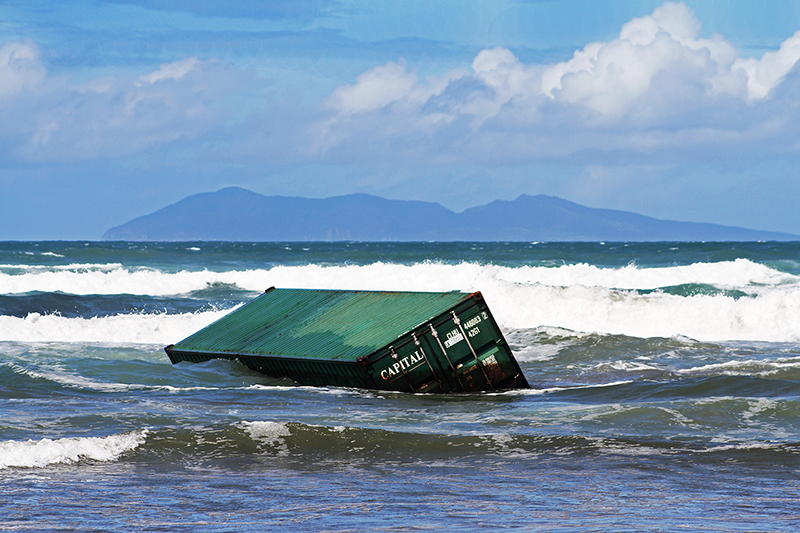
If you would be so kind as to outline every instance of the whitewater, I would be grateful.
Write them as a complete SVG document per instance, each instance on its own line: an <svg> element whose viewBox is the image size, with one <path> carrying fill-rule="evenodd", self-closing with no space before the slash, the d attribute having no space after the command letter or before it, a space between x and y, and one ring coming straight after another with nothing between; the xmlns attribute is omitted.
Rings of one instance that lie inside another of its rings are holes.
<svg viewBox="0 0 800 533"><path fill-rule="evenodd" d="M729 261L661 267L641 267L634 264L613 268L584 263L554 266L504 266L466 262L455 264L426 261L409 265L381 262L365 265L317 265L275 266L263 269L216 271L209 270L168 272L155 268L114 264L74 264L45 267L30 265L0 265L0 269L12 271L0 273L0 295L17 295L45 292L79 295L126 294L153 297L180 297L220 286L255 294L271 287L400 291L482 291L501 326L510 329L558 327L578 332L621 334L640 337L670 337L680 335L700 340L756 340L788 343L800 339L800 277L744 258ZM228 310L206 309L190 313L136 312L128 310L112 316L64 317L55 310L48 314L34 312L24 316L0 316L0 339L20 341L117 342L166 344L185 337L219 318Z"/></svg>

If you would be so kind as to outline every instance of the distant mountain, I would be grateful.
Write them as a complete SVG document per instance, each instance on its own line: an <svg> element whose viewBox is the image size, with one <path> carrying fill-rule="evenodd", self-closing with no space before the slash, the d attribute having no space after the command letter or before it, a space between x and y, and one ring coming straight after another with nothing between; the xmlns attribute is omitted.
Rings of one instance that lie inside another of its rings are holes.
<svg viewBox="0 0 800 533"><path fill-rule="evenodd" d="M238 187L229 187L216 192L193 195L171 205L108 230L102 240L145 241L731 241L800 240L800 236L784 233L760 231L714 224L666 221L624 211L590 208L555 197L522 195L512 201L499 200L457 213L431 202L390 200L365 194L357 194L321 199L261 195Z"/></svg>

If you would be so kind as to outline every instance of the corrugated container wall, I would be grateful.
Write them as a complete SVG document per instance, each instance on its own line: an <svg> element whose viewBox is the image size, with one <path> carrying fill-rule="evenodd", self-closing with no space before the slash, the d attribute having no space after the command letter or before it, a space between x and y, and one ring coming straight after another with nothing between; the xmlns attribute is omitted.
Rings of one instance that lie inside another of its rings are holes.
<svg viewBox="0 0 800 533"><path fill-rule="evenodd" d="M416 392L451 392L529 387L480 293L442 293L343 291L272 288L257 298L166 350L172 362L188 361L199 362L214 358L236 359L253 369L274 377L287 377L306 385L345 386Z"/></svg>

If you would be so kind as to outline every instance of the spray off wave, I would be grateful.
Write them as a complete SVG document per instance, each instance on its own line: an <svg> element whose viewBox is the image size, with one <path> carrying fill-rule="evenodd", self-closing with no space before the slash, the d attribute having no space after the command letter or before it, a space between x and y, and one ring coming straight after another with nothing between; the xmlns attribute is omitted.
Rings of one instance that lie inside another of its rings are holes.
<svg viewBox="0 0 800 533"><path fill-rule="evenodd" d="M0 274L0 294L15 294L36 291L59 291L72 294L138 294L156 297L188 294L221 284L249 291L262 291L270 286L348 290L461 291L482 291L502 328L511 329L558 327L573 331L631 335L638 337L669 337L681 335L700 340L753 340L785 342L800 340L800 278L745 259L646 269L630 265L620 268L604 268L586 264L508 267L489 264L424 262L407 265L379 262L360 266L332 265L275 266L269 269L166 272L150 268L127 268L117 265L78 265L46 271L35 270L19 274ZM77 318L31 314L23 318L0 316L0 340L159 343L176 342L223 315L226 310L179 314L123 314L109 317ZM686 290L669 290L676 287L690 287Z"/></svg>

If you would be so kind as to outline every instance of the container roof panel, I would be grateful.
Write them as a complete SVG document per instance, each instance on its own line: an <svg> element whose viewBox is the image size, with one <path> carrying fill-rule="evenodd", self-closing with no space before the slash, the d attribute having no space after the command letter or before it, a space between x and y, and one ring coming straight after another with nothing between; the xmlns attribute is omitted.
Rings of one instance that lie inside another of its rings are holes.
<svg viewBox="0 0 800 533"><path fill-rule="evenodd" d="M174 345L175 350L344 360L351 361L380 349L426 321L439 315L470 298L470 294L457 292L441 293L405 292L341 291L302 289L271 289L254 300L236 309L221 319Z"/></svg>

